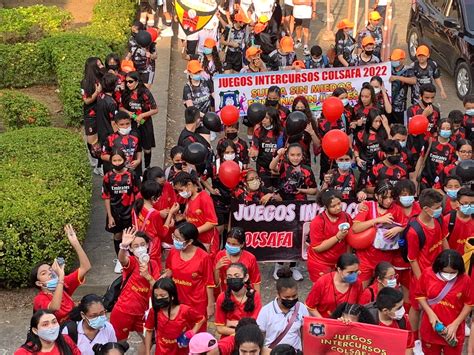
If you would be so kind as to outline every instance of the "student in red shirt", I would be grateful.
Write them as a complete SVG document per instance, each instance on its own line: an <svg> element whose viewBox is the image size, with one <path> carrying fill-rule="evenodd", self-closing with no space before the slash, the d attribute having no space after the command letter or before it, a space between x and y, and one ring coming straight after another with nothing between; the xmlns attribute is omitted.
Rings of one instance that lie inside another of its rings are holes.
<svg viewBox="0 0 474 355"><path fill-rule="evenodd" d="M124 230L123 237L118 256L119 261L123 267L123 277L126 281L110 316L110 322L114 327L118 341L127 339L131 331L135 331L142 337L143 330L144 316L148 308L148 304L151 293L151 288L160 275L161 265L149 257L150 238L143 232L135 231L132 227ZM133 256L128 255L130 251Z"/></svg>
<svg viewBox="0 0 474 355"><path fill-rule="evenodd" d="M468 238L474 236L474 221L472 215L472 206L474 206L474 191L465 187L457 191L457 195L458 209L452 211L443 217L443 233L449 237L447 237L450 248L459 252L461 255L464 254L464 247ZM451 227L451 220L455 224ZM449 232L450 227L453 231Z"/></svg>
<svg viewBox="0 0 474 355"><path fill-rule="evenodd" d="M375 304L371 307L369 307L369 311L373 307L376 311L372 313L375 315L376 323L379 326L405 330L409 331L409 335L407 339L407 344L405 354L409 355L413 354L413 350L415 341L407 315L405 312L403 297L403 293L400 291L393 288L386 287L381 289L376 298Z"/></svg>
<svg viewBox="0 0 474 355"><path fill-rule="evenodd" d="M432 267L425 269L422 273L416 294L416 298L424 312L421 320L420 335L424 355L437 355L442 353L446 355L460 355L463 349L465 334L465 320L471 311L474 304L472 280L465 273L465 269L462 257L459 253L453 250L445 250L435 258ZM446 327L443 333L444 338L433 329L438 321ZM455 347L448 344L445 338L449 340L456 339L458 343Z"/></svg>
<svg viewBox="0 0 474 355"><path fill-rule="evenodd" d="M419 309L418 304L415 298L415 293L419 284L421 275L424 270L432 265L438 254L442 251L443 247L448 249L442 230L442 226L440 225L442 209L442 195L434 189L424 189L419 196L419 203L422 210L416 219L412 220L407 228L406 237L408 256L412 271L410 285L410 298L411 308L409 314L411 326L414 332L418 332L419 314ZM425 239L424 245L420 249L420 237L412 225L414 223L418 223L423 231Z"/></svg>
<svg viewBox="0 0 474 355"><path fill-rule="evenodd" d="M346 213L342 211L342 199L340 193L334 190L328 190L321 192L318 196L318 204L326 209L322 213L317 215L311 222L310 227L310 247L308 250L308 255L307 266L311 281L315 282L323 275L335 270L335 266L337 261L340 256L348 251L348 246L345 240L352 222L351 217Z"/></svg>
<svg viewBox="0 0 474 355"><path fill-rule="evenodd" d="M176 285L172 279L167 277L157 280L153 286L152 293L152 307L149 312L145 323L146 334L145 337L145 355L151 354L153 332L155 332L156 345L155 350L155 355L167 354L172 355L187 355L190 350L186 347L181 347L177 340L185 337L189 339L196 333L205 321L205 314L200 314L190 306L184 304L180 304Z"/></svg>
<svg viewBox="0 0 474 355"><path fill-rule="evenodd" d="M30 327L26 341L20 348L15 351L14 355L46 354L51 355L61 355L65 354L80 355L81 352L73 341L69 336L60 334L60 326L58 321L52 311L42 309L35 312L32 317L30 323Z"/></svg>
<svg viewBox="0 0 474 355"><path fill-rule="evenodd" d="M186 220L197 227L199 235L199 240L212 255L216 254L219 248L219 235L216 228L218 222L212 198L204 191L199 191L197 180L192 176L189 173L181 172L174 178L174 186L181 197L187 200L184 215Z"/></svg>
<svg viewBox="0 0 474 355"><path fill-rule="evenodd" d="M79 268L65 276L64 271L64 265L59 265L57 259L50 265L44 262L39 263L31 270L30 277L31 284L40 289L40 291L35 297L33 301L33 310L36 311L43 309L48 310L54 313L57 322L62 323L68 320L70 312L75 306L72 296L76 289L85 282L85 277L91 268L90 262L77 237L72 225L68 224L64 228L66 234L69 242L76 252L79 262Z"/></svg>
<svg viewBox="0 0 474 355"><path fill-rule="evenodd" d="M396 223L401 225L402 219L400 209L394 202L393 186L385 180L382 180L377 183L375 190L375 197L376 201L368 201L364 202L365 207L358 213L354 219L352 229L354 233L360 233L370 228L377 228L376 225L383 224L392 224ZM363 250L356 250L361 263L360 271L361 269L360 279L366 287L374 272L375 267L379 262L384 261L392 262L394 255L400 251L396 250L382 250L376 249L373 245ZM389 238L395 236L403 231L402 226L394 226L385 233L385 237Z"/></svg>
<svg viewBox="0 0 474 355"><path fill-rule="evenodd" d="M161 167L151 167L146 169L143 175L143 183L148 180L155 181L161 186L161 193L157 200L153 204L153 208L159 211L161 216L165 219L167 216L169 211L175 202L177 202L177 197L172 184L166 180L165 173Z"/></svg>
<svg viewBox="0 0 474 355"><path fill-rule="evenodd" d="M366 304L374 302L380 290L386 287L395 288L398 286L398 275L393 265L387 262L383 261L378 263L375 269L373 277L368 287L364 291L360 299L360 304Z"/></svg>
<svg viewBox="0 0 474 355"><path fill-rule="evenodd" d="M235 336L228 336L226 337L221 337L218 341L218 343L219 355L233 355L233 353L235 345ZM255 325L257 325L256 319L248 317L244 317L239 320L235 328L235 333L236 333L243 327L250 324Z"/></svg>
<svg viewBox="0 0 474 355"><path fill-rule="evenodd" d="M337 308L331 313L331 319L336 319L341 321L345 324L350 325L350 323L355 322L363 323L368 324L375 324L374 318L369 312L365 306L358 304L352 304L345 302L339 304Z"/></svg>
<svg viewBox="0 0 474 355"><path fill-rule="evenodd" d="M462 185L461 178L455 175L449 175L444 181L443 185L444 189L443 192L445 195L443 205L443 215L449 214L452 211L458 209L459 205L457 198L457 194L460 189Z"/></svg>
<svg viewBox="0 0 474 355"><path fill-rule="evenodd" d="M324 275L315 282L306 300L306 305L311 316L322 318L329 318L338 305L343 302L347 302L353 304L358 303L363 291L362 282L358 279L359 273L359 259L353 254L347 253L342 255L337 259L336 271Z"/></svg>
<svg viewBox="0 0 474 355"><path fill-rule="evenodd" d="M247 268L242 263L232 263L227 270L227 290L219 295L216 302L215 323L218 332L222 337L235 334L236 330L236 325L241 318L246 317L257 318L259 312L262 307L260 294L251 287Z"/></svg>
<svg viewBox="0 0 474 355"><path fill-rule="evenodd" d="M225 292L227 289L227 271L230 264L237 263L241 263L247 268L249 276L249 281L251 286L255 291L260 292L261 275L256 258L253 254L245 250L245 233L243 229L239 227L234 227L228 232L225 248L217 253L214 262L214 278L216 286L220 288L220 292Z"/></svg>
<svg viewBox="0 0 474 355"><path fill-rule="evenodd" d="M153 208L161 193L161 187L157 182L148 180L143 183L140 190L142 196L135 203L132 212L132 216L133 226L139 231L145 232L150 238L150 257L160 263L161 263L161 243L170 233L170 228L174 221L174 216L179 210L179 204L176 202L168 212L166 219L163 219L159 211Z"/></svg>
<svg viewBox="0 0 474 355"><path fill-rule="evenodd" d="M198 229L195 225L188 222L183 222L173 233L173 240L174 248L172 248L166 261L166 270L164 274L167 277L172 277L177 286L180 301L196 310L199 314L203 314L210 318L214 313L214 287L215 287L212 270L212 262L205 248L198 239L199 234ZM199 331L206 331L207 325L205 322Z"/></svg>

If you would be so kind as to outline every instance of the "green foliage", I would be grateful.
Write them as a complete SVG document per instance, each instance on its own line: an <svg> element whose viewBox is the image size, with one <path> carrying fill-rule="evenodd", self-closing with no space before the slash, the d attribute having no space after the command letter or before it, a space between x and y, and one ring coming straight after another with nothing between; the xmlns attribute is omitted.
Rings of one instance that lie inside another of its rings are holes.
<svg viewBox="0 0 474 355"><path fill-rule="evenodd" d="M33 265L43 260L51 262L55 257L63 256L70 266L75 256L63 230L63 226L68 223L72 223L80 240L84 239L88 223L92 189L90 168L88 164L84 142L79 135L64 129L37 127L0 134L0 150L2 154L0 161L0 287L24 286L27 282L29 273Z"/></svg>
<svg viewBox="0 0 474 355"><path fill-rule="evenodd" d="M35 41L45 36L64 30L67 25L72 19L72 14L55 6L34 5L29 7L5 8L0 9L0 43L11 43Z"/></svg>
<svg viewBox="0 0 474 355"><path fill-rule="evenodd" d="M0 118L3 122L7 130L12 130L26 127L47 126L51 126L50 116L47 107L42 103L20 92L8 91L0 92Z"/></svg>

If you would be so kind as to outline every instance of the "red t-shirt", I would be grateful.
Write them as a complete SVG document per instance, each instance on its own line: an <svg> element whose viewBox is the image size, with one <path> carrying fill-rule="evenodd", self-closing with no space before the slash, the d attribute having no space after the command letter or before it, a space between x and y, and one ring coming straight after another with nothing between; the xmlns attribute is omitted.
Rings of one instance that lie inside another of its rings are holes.
<svg viewBox="0 0 474 355"><path fill-rule="evenodd" d="M223 292L220 293L216 301L215 320L215 325L226 325L227 320L234 321L238 321L242 318L250 317L256 319L262 307L261 298L260 294L255 291L254 299L255 309L251 312L244 312L245 303L240 303L231 292L231 299L234 303L234 310L231 312L225 312L222 308L222 304L225 298L225 293Z"/></svg>
<svg viewBox="0 0 474 355"><path fill-rule="evenodd" d="M158 200L157 200L153 206L153 207L159 211L169 208L171 208L174 203L177 202L177 197L174 189L171 183L167 181L166 181L162 187L162 191L161 195Z"/></svg>
<svg viewBox="0 0 474 355"><path fill-rule="evenodd" d="M228 336L222 338L218 340L218 347L220 354L221 355L232 355L235 345L235 337L233 336Z"/></svg>
<svg viewBox="0 0 474 355"><path fill-rule="evenodd" d="M421 208L419 204L419 202L415 201L412 206L412 208L409 214L407 216L406 211L403 206L397 204L400 208L401 212L401 216L402 220L401 224L405 226L407 225L410 219L420 214L421 212ZM395 253L393 258L392 261L392 265L396 267L397 268L410 269L411 267L409 263L404 260L401 254L402 253Z"/></svg>
<svg viewBox="0 0 474 355"><path fill-rule="evenodd" d="M364 290L360 298L360 304L363 305L373 302L374 302L377 296L379 290L378 289L378 282L375 280L373 284L369 286L365 289Z"/></svg>
<svg viewBox="0 0 474 355"><path fill-rule="evenodd" d="M68 320L70 311L74 308L75 304L71 297L75 291L80 285L84 283L85 279L79 280L79 271L77 268L75 271L64 277L64 281L63 294L60 309L54 312L54 314L60 324ZM53 298L53 293L40 291L35 297L33 301L33 306L34 312L40 309L47 309Z"/></svg>
<svg viewBox="0 0 474 355"><path fill-rule="evenodd" d="M257 284L261 284L261 276L257 261L254 255L247 251L243 250L240 255L239 260L236 262L241 263L247 267L247 269L252 287ZM226 280L226 273L230 264L229 265L225 265L221 268L219 273L220 283L220 291L222 292L226 291L227 287ZM225 256L228 256L226 250L220 250L216 255L214 259L214 263L213 268L215 269L216 265L221 258Z"/></svg>
<svg viewBox="0 0 474 355"><path fill-rule="evenodd" d="M177 339L182 333L192 329L197 323L203 320L204 315L198 313L190 307L180 303L178 313L174 319L169 319L167 315L167 310L163 310L158 313L158 319L156 319L156 328L155 325L155 312L153 308L151 308L145 323L145 329L152 331L156 329L156 347L155 354L158 355L164 354L177 355L186 355L190 352L188 348L179 348L177 344Z"/></svg>
<svg viewBox="0 0 474 355"><path fill-rule="evenodd" d="M180 252L172 247L166 261L166 267L172 271L172 278L176 284L180 302L189 306L196 310L200 314L207 315L207 301L208 303L207 290L208 287L215 287L213 278L212 265L209 255L201 248L197 248L195 254L191 259L186 261L181 258Z"/></svg>
<svg viewBox="0 0 474 355"><path fill-rule="evenodd" d="M217 225L218 222L214 207L213 199L204 191L200 191L195 199L188 199L187 205L185 213L187 221L193 224L197 227L199 227L203 225L207 222ZM218 235L216 228L212 228L212 229L199 235L199 238L202 243L209 244L215 239Z"/></svg>
<svg viewBox="0 0 474 355"><path fill-rule="evenodd" d="M415 335L412 331L412 329L407 314L404 315L405 325L405 329L402 329L408 331L407 345L407 349L411 349L414 348L415 344ZM391 324L387 325L381 322L379 322L379 326L387 327L397 329L401 329L399 326L398 322L394 319Z"/></svg>
<svg viewBox="0 0 474 355"><path fill-rule="evenodd" d="M430 228L425 225L417 218L417 220L423 229L426 240L422 249L420 251L419 242L419 237L414 229L415 228L410 228L406 236L408 244L408 260L412 261L417 260L421 271L431 266L438 255L442 250L442 241L444 238L440 224L434 219L434 227Z"/></svg>
<svg viewBox="0 0 474 355"><path fill-rule="evenodd" d="M473 305L473 286L470 278L466 275L459 275L454 285L445 297L439 303L430 306L442 323L446 326L452 323L457 317L465 305ZM421 275L415 295L416 299L432 299L437 297L446 284L446 282L437 277L431 268L427 268ZM434 331L429 321L427 314L423 312L420 329L421 337L425 342L435 344L446 345L445 340ZM456 335L458 341L463 342L465 334L464 320L458 328Z"/></svg>
<svg viewBox="0 0 474 355"><path fill-rule="evenodd" d="M306 306L311 310L316 310L325 318L329 318L331 314L337 307L340 303L347 302L353 304L358 304L363 291L362 283L359 279L353 284L349 286L349 289L344 293L340 293L335 287L333 278L335 273L333 272L324 275L315 282L306 300Z"/></svg>
<svg viewBox="0 0 474 355"><path fill-rule="evenodd" d="M140 275L139 266L139 262L135 256L129 256L129 264L125 267L123 267L123 279L129 278L122 291L113 309L125 314L134 315L144 315L149 306L149 299L151 295L151 288L149 283L145 278ZM148 268L148 271L155 280L159 278L161 271L161 265L151 258Z"/></svg>
<svg viewBox="0 0 474 355"><path fill-rule="evenodd" d="M160 214L159 210L154 209L150 210L143 206L137 218L136 214L134 209L132 212L133 221L133 225L140 231L144 231L151 239L150 251L150 257L161 263L161 242L165 240L170 233L170 229L164 226L164 221Z"/></svg>
<svg viewBox="0 0 474 355"><path fill-rule="evenodd" d="M333 247L321 253L317 253L313 248L318 246L328 239L329 239L337 234L339 230L338 226L342 223L349 223L352 227L352 219L347 213L343 212L339 214L337 221L333 222L329 220L329 219L325 211L315 217L311 222L310 227L310 247L308 250L308 264L315 263L319 263L330 264L331 266L335 265L339 256L347 251L347 244L345 240L335 244Z"/></svg>
<svg viewBox="0 0 474 355"><path fill-rule="evenodd" d="M33 354L38 355L61 355L61 353L57 345L55 343L55 345L51 351L47 352L37 352L33 353L21 347L15 351L14 355L29 355ZM77 346L71 338L67 335L63 335L64 338L67 344L71 350L72 351L72 355L81 355L81 352Z"/></svg>
<svg viewBox="0 0 474 355"><path fill-rule="evenodd" d="M448 240L450 248L456 250L462 255L464 254L464 246L468 238L474 236L474 221L472 217L467 220L462 220L456 216L454 227L451 234L449 236ZM443 235L448 235L449 231L448 230L449 223L451 214L448 214L443 217Z"/></svg>

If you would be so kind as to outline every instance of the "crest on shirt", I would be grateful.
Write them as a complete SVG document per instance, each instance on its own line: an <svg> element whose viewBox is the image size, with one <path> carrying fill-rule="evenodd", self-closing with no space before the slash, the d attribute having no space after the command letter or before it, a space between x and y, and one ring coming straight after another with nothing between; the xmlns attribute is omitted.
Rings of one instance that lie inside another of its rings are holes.
<svg viewBox="0 0 474 355"><path fill-rule="evenodd" d="M193 278L191 279L196 279L198 277L198 273L194 272L195 273L192 273L191 277Z"/></svg>
<svg viewBox="0 0 474 355"><path fill-rule="evenodd" d="M199 215L202 214L202 210L200 209L198 209L194 212Z"/></svg>
<svg viewBox="0 0 474 355"><path fill-rule="evenodd" d="M311 322L309 331L311 335L316 336L325 336L325 326L324 324L316 323L312 323Z"/></svg>

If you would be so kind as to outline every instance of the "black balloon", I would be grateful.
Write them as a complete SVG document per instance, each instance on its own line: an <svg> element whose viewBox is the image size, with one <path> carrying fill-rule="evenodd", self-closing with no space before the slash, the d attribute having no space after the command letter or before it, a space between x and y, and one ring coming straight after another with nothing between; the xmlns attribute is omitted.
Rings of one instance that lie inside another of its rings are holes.
<svg viewBox="0 0 474 355"><path fill-rule="evenodd" d="M247 114L248 121L249 121L251 125L255 125L260 122L265 118L266 114L266 107L262 104L258 102L255 102L248 107Z"/></svg>
<svg viewBox="0 0 474 355"><path fill-rule="evenodd" d="M295 111L291 113L290 113L287 119L286 120L286 132L288 136L292 136L297 135L303 132L307 126L308 120L307 116L302 112L300 111Z"/></svg>
<svg viewBox="0 0 474 355"><path fill-rule="evenodd" d="M207 112L203 118L203 125L208 129L211 131L216 132L220 132L222 128L221 120L219 116L216 113L212 112Z"/></svg>
<svg viewBox="0 0 474 355"><path fill-rule="evenodd" d="M456 171L456 175L460 177L463 183L467 183L473 181L474 181L474 162L473 158L468 160L464 160L460 162L456 168L455 173Z"/></svg>
<svg viewBox="0 0 474 355"><path fill-rule="evenodd" d="M136 42L142 47L148 47L152 42L152 38L150 33L144 30L142 30L138 32L135 37Z"/></svg>
<svg viewBox="0 0 474 355"><path fill-rule="evenodd" d="M187 162L188 163L195 165L204 163L206 159L208 152L207 148L202 144L197 142L188 145L185 149L183 155L183 160Z"/></svg>

